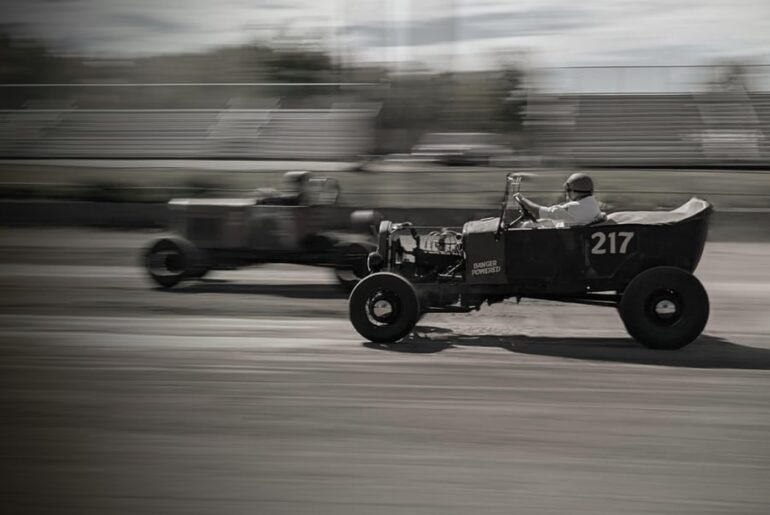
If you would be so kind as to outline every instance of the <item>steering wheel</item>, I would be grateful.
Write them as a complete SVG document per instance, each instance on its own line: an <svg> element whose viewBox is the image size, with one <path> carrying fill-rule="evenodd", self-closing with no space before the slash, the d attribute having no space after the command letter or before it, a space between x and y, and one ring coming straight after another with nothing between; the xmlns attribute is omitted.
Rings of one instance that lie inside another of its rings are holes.
<svg viewBox="0 0 770 515"><path fill-rule="evenodd" d="M516 200L520 207L521 215L518 219L510 225L518 225L522 221L529 221L536 222L537 218L524 206L524 204L517 199Z"/></svg>

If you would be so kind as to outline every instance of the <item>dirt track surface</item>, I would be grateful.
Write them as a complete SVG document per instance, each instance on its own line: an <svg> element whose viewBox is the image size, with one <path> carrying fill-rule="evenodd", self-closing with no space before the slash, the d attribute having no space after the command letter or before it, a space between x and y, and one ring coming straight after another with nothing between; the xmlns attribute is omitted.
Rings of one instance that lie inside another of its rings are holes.
<svg viewBox="0 0 770 515"><path fill-rule="evenodd" d="M327 270L282 266L216 273L208 280L167 292L153 290L135 266L137 250L151 234L29 229L0 232L0 452L4 470L0 502L10 513L103 514L504 514L767 513L770 509L770 316L770 244L709 244L698 274L712 297L711 319L702 339L680 352L654 352L639 347L627 337L613 309L527 301L500 304L469 315L428 315L405 344L385 346L364 343L347 322L345 297L337 291Z"/></svg>

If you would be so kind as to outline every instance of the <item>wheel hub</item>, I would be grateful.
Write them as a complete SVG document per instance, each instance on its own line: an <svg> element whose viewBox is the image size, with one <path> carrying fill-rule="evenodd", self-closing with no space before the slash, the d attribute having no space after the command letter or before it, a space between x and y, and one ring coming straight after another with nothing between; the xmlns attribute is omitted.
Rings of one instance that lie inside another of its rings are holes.
<svg viewBox="0 0 770 515"><path fill-rule="evenodd" d="M160 251L152 254L149 258L149 266L153 272L160 275L171 274L171 275L180 273L182 271L181 260L181 256L178 252L172 251Z"/></svg>
<svg viewBox="0 0 770 515"><path fill-rule="evenodd" d="M648 315L656 323L668 326L676 324L682 315L682 309L681 298L676 291L666 289L659 291L649 299L647 305Z"/></svg>
<svg viewBox="0 0 770 515"><path fill-rule="evenodd" d="M386 319L393 314L393 306L388 300L384 299L380 299L375 301L372 308L372 313L375 318L382 320Z"/></svg>
<svg viewBox="0 0 770 515"><path fill-rule="evenodd" d="M399 300L392 292L385 290L377 292L371 296L367 302L367 312L370 320L377 324L386 325L391 324L395 318L399 317L400 305Z"/></svg>
<svg viewBox="0 0 770 515"><path fill-rule="evenodd" d="M667 318L676 315L677 309L676 304L672 301L668 299L664 299L659 301L655 304L654 309L655 313L662 318Z"/></svg>

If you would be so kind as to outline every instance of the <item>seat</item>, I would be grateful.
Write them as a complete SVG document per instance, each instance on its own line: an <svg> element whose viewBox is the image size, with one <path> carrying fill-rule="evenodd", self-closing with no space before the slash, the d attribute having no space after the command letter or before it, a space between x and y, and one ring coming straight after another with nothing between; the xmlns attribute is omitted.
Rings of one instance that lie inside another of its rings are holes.
<svg viewBox="0 0 770 515"><path fill-rule="evenodd" d="M704 200L693 196L688 202L671 211L622 211L609 214L604 222L592 224L597 226L623 224L660 225L669 225L708 214L712 209L711 204Z"/></svg>

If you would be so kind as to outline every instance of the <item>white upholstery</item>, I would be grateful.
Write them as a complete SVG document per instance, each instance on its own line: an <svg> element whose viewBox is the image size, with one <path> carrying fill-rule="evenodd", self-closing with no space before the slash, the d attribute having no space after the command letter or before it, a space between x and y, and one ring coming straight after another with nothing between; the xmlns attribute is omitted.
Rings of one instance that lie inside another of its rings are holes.
<svg viewBox="0 0 770 515"><path fill-rule="evenodd" d="M711 206L707 201L694 197L681 206L671 211L625 211L612 213L608 215L606 221L596 225L633 224L658 225L664 225L676 223L695 217L709 210Z"/></svg>

